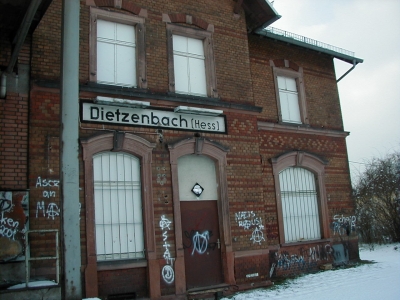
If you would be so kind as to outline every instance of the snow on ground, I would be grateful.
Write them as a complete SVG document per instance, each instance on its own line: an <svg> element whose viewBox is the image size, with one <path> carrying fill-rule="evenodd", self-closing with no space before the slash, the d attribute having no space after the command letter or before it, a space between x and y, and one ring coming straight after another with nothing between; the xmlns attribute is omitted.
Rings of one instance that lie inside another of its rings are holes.
<svg viewBox="0 0 400 300"><path fill-rule="evenodd" d="M283 299L300 300L306 299L309 300L325 300L360 299L367 300L371 299L392 300L400 300L400 244L391 244L389 245L375 246L375 250L371 251L367 246L360 247L360 259L377 262L372 264L365 264L352 268L325 271L307 275L294 279L288 280L286 284L281 285L270 288L253 290L236 294L232 297L221 299L242 300Z"/></svg>
<svg viewBox="0 0 400 300"><path fill-rule="evenodd" d="M49 281L45 280L46 281L33 281L28 283L28 287L41 287L57 285L58 284L53 281ZM7 288L10 290L13 289L21 289L26 288L26 283L22 283L20 284L15 285Z"/></svg>

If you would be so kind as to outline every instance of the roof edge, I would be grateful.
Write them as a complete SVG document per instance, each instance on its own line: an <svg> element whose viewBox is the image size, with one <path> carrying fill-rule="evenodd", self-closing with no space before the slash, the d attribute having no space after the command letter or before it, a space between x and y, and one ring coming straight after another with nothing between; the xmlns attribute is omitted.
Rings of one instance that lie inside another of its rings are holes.
<svg viewBox="0 0 400 300"><path fill-rule="evenodd" d="M304 37L281 30L274 28L270 27L268 28L260 28L254 31L255 34L269 38L305 48L311 50L326 54L343 61L355 65L353 64L363 63L363 59L355 57L353 52L348 51L343 49L326 44Z"/></svg>

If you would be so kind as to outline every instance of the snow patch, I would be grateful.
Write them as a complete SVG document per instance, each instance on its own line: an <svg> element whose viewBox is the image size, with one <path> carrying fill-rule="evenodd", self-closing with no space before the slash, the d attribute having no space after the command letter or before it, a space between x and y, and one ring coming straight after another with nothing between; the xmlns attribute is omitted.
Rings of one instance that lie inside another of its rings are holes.
<svg viewBox="0 0 400 300"><path fill-rule="evenodd" d="M368 246L360 246L360 259L376 262L373 264L365 264L352 268L325 271L314 274L309 274L295 279L289 280L283 285L276 286L265 289L260 289L238 293L231 297L220 299L223 300L262 300L266 299L317 300L360 299L364 300L381 299L389 300L400 299L400 244L391 244L387 245L376 245L372 251Z"/></svg>
<svg viewBox="0 0 400 300"><path fill-rule="evenodd" d="M34 281L28 283L28 287L40 287L53 286L58 284L53 281ZM21 283L13 286L7 288L9 289L21 289L26 288L26 283Z"/></svg>

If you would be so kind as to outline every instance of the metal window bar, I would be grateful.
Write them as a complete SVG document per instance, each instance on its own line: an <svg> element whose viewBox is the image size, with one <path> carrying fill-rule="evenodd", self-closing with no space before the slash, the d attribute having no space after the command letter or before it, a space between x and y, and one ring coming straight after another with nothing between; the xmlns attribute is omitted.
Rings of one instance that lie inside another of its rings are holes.
<svg viewBox="0 0 400 300"><path fill-rule="evenodd" d="M56 260L56 283L59 284L59 275L60 271L59 260L59 231L56 229L51 229L47 230L27 230L25 233L25 268L26 282L25 282L27 289L30 279L30 261L47 260ZM55 252L55 256L35 257L31 257L30 255L29 234L32 233L37 233L41 234L50 233L55 233L55 243L56 247Z"/></svg>
<svg viewBox="0 0 400 300"><path fill-rule="evenodd" d="M305 169L301 168L287 168L281 172L279 176L280 180L282 203L284 226L285 242L291 242L301 240L309 240L321 238L320 237L319 212L318 207L314 175Z"/></svg>

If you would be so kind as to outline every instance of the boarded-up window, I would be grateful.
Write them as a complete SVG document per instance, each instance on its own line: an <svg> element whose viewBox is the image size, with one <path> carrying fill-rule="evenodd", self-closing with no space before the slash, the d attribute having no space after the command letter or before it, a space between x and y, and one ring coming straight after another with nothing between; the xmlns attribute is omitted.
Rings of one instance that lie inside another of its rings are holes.
<svg viewBox="0 0 400 300"><path fill-rule="evenodd" d="M315 177L313 173L303 168L295 167L289 167L279 173L279 178L281 194L282 208L285 242L293 242L298 241L320 239L321 235L318 204Z"/></svg>
<svg viewBox="0 0 400 300"><path fill-rule="evenodd" d="M129 259L132 258L144 258L144 242L141 191L140 160L136 157L125 153L104 152L93 156L94 187L95 209L96 243L97 257L98 260Z"/></svg>

